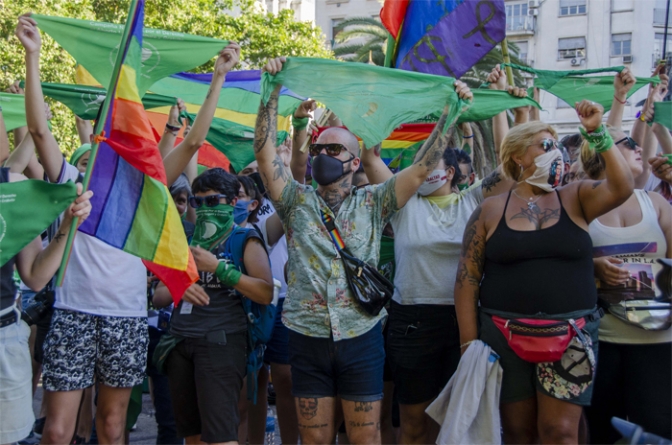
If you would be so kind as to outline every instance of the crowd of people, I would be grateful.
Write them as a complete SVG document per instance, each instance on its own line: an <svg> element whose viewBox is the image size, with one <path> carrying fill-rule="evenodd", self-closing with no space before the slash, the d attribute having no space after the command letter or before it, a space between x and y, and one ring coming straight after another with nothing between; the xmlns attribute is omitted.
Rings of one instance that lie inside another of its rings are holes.
<svg viewBox="0 0 672 445"><path fill-rule="evenodd" d="M333 114L324 129L310 122L317 103L307 99L293 112L291 137L277 145L279 85L259 107L253 145L255 160L237 172L214 167L197 174L197 152L206 139L227 74L239 64L240 47L232 42L219 53L208 92L193 124L176 144L182 101L173 106L157 149L200 276L175 306L169 289L147 271L141 260L82 232L76 236L62 287L52 286L74 216L82 223L92 210L90 192L83 192L53 225L2 267L0 278L0 443L90 443L94 430L98 443L126 443L134 421L128 407L132 392L149 375L158 431L157 444L264 443L269 380L275 391L281 443L435 443L441 426L424 412L446 386L475 341L487 344L504 370L498 399L503 443L613 443L620 437L610 424L612 416L630 420L652 433L672 440L672 331L670 325L672 230L672 137L668 129L653 120L655 103L664 100L669 80L664 64L655 69L662 82L652 86L629 135L621 128L627 96L637 79L627 68L614 76L614 99L605 122L603 105L586 100L574 104L581 128L561 141L552 125L536 120L528 108L517 108L512 129L505 111L493 118L493 139L499 165L487 176L478 178L470 156L476 144L470 124L446 126L448 107L408 168L394 173L382 160L380 146L366 147ZM30 16L21 16L15 33L25 50L25 89L13 84L7 92L25 95L27 127L15 129L12 154L0 110L1 183L35 179L55 183L82 182L94 141L92 123L76 118L82 146L66 160L51 132L40 79L40 33ZM344 252L375 268L394 284L387 306L373 315L357 302L342 257ZM276 308L272 337L261 347L250 346L246 301ZM30 329L19 315L45 292L55 292L55 302ZM489 88L524 97L527 90L508 85L505 72L496 65L488 77ZM36 421L31 399L41 378L45 396ZM460 100L474 100L470 88L459 80L453 85ZM270 59L263 70L272 75L281 72L285 58ZM12 281L16 269L21 284Z"/></svg>

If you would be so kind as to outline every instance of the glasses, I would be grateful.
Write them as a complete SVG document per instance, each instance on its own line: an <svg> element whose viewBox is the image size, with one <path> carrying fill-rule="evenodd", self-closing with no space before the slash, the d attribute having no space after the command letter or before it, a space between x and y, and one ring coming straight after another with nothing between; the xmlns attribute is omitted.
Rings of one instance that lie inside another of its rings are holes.
<svg viewBox="0 0 672 445"><path fill-rule="evenodd" d="M630 137L626 137L622 139L616 142L615 141L615 145L620 145L618 144L625 143L626 147L634 151L637 149L637 144L635 140Z"/></svg>
<svg viewBox="0 0 672 445"><path fill-rule="evenodd" d="M333 157L337 156L344 151L348 151L346 147L342 144L334 143L329 144L310 144L309 148L309 152L311 156L318 156L324 148L327 155Z"/></svg>
<svg viewBox="0 0 672 445"><path fill-rule="evenodd" d="M203 197L199 197L193 196L189 197L189 205L193 208L199 208L205 203L206 207L215 207L220 204L220 198L227 198L227 195L217 194L212 195L208 195Z"/></svg>
<svg viewBox="0 0 672 445"><path fill-rule="evenodd" d="M559 149L560 145L556 140L548 138L544 138L546 139L541 140L539 144L542 149L546 152L548 152L554 149Z"/></svg>

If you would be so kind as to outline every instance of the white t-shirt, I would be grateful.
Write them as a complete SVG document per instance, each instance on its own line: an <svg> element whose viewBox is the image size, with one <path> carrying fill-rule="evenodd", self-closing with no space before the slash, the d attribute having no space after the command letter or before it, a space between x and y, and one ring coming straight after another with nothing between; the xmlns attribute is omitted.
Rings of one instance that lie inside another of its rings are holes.
<svg viewBox="0 0 672 445"><path fill-rule="evenodd" d="M276 213L274 206L268 199L264 198L258 216L258 222L255 223L260 230L269 253L269 257L271 262L272 276L282 284L279 293L279 299L285 299L287 291L287 284L285 280L284 267L288 259L288 250L286 238L284 234L275 245L269 246L267 241L268 237L266 222L269 217Z"/></svg>
<svg viewBox="0 0 672 445"><path fill-rule="evenodd" d="M147 317L147 271L141 259L109 245L85 233L77 232L62 287L56 287L56 308L103 316L132 317ZM69 180L75 182L80 174L76 168L65 162L58 183L63 183Z"/></svg>
<svg viewBox="0 0 672 445"><path fill-rule="evenodd" d="M464 230L472 213L483 200L480 181L459 194L454 194L444 197L449 203L442 208L416 193L392 218L391 222L395 236L395 272L393 301L403 305L422 304L445 305L454 305L454 289Z"/></svg>

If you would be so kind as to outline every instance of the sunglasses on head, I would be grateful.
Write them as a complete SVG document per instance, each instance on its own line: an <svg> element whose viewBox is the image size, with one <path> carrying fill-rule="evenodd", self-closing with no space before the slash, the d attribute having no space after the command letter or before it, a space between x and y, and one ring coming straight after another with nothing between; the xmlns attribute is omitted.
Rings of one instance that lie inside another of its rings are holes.
<svg viewBox="0 0 672 445"><path fill-rule="evenodd" d="M213 195L209 195L202 197L193 196L189 197L189 205L193 208L199 208L205 203L206 207L215 207L220 204L220 198L227 198L227 195L217 194Z"/></svg>
<svg viewBox="0 0 672 445"><path fill-rule="evenodd" d="M637 149L637 143L630 137L626 137L622 139L616 142L615 141L615 145L620 145L618 144L625 143L626 147L634 151Z"/></svg>
<svg viewBox="0 0 672 445"><path fill-rule="evenodd" d="M346 147L342 144L334 143L328 144L310 144L309 148L309 152L311 156L318 156L324 148L327 155L333 157L337 156L344 151L348 151Z"/></svg>
<svg viewBox="0 0 672 445"><path fill-rule="evenodd" d="M548 152L554 149L559 149L560 146L557 140L546 138L542 140L541 139L540 144L541 148L546 152Z"/></svg>

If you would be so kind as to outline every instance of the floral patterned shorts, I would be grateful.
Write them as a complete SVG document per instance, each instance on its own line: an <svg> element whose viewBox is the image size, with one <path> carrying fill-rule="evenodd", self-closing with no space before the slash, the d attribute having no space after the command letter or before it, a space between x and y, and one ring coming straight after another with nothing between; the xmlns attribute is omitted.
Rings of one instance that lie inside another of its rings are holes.
<svg viewBox="0 0 672 445"><path fill-rule="evenodd" d="M112 387L127 388L142 383L145 375L148 341L148 332L147 319L142 317L116 317L100 316L78 312L55 309L51 326L44 343L43 378L43 386L48 391L67 391L83 389L93 385L95 376L99 383Z"/></svg>

